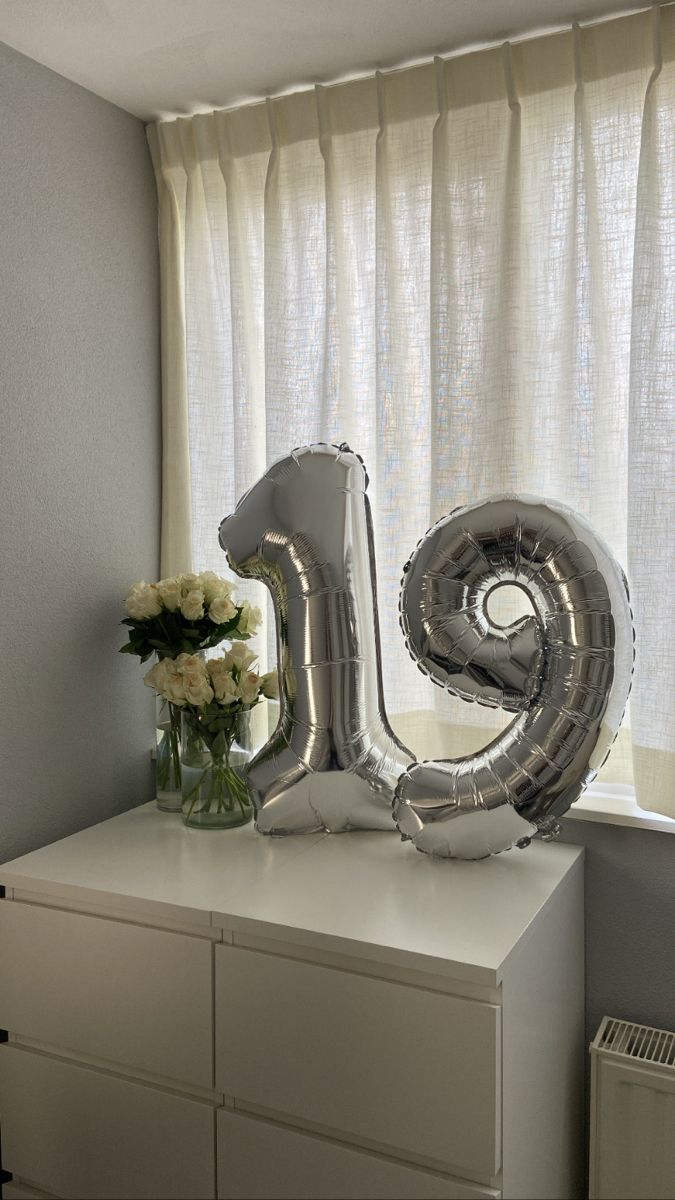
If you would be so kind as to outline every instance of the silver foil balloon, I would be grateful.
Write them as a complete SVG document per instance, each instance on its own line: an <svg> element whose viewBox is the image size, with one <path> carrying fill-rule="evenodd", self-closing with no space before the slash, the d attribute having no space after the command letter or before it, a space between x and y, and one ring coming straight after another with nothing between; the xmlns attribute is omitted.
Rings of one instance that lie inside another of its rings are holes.
<svg viewBox="0 0 675 1200"><path fill-rule="evenodd" d="M269 834L366 829L393 830L392 803L397 779L414 758L390 730L383 704L371 514L366 494L367 476L362 460L347 447L321 444L300 448L274 464L242 499L220 528L220 542L233 569L241 576L263 580L271 590L276 614L281 713L277 730L248 766L248 779L257 812L256 828Z"/></svg>
<svg viewBox="0 0 675 1200"><path fill-rule="evenodd" d="M625 575L587 522L562 504L522 495L498 497L451 513L428 532L404 569L400 607L402 627L410 653L433 681L458 697L518 714L510 725L483 750L465 758L415 764L401 775L393 809L399 830L420 850L444 857L481 858L518 844L526 846L533 835L556 836L558 821L594 777L608 753L622 719L630 687L633 665L633 629ZM525 617L504 628L491 621L486 604L491 591L506 582L526 591L537 615Z"/></svg>

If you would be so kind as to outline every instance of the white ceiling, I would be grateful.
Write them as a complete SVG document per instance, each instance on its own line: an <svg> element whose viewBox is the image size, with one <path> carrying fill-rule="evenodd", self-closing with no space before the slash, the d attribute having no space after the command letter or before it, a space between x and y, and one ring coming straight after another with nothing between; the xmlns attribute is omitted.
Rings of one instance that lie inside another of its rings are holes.
<svg viewBox="0 0 675 1200"><path fill-rule="evenodd" d="M638 0L0 0L0 40L143 119L224 107L316 83L333 80L461 48L642 7Z"/></svg>

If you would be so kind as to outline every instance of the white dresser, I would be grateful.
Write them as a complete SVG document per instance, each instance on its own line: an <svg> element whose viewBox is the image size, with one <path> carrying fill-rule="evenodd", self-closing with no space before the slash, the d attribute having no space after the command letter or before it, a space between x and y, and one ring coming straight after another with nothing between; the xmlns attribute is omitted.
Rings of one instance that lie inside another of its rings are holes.
<svg viewBox="0 0 675 1200"><path fill-rule="evenodd" d="M0 867L6 898L0 902L0 1023L10 1037L0 1048L0 1106L3 1164L13 1175L2 1195L166 1200L196 1198L438 1198L531 1197L564 1200L581 1195L583 1068L583 883L581 850L563 845L535 845L478 863L435 861L400 843L396 832L269 840L247 828L226 832L186 831L179 819L147 805Z"/></svg>

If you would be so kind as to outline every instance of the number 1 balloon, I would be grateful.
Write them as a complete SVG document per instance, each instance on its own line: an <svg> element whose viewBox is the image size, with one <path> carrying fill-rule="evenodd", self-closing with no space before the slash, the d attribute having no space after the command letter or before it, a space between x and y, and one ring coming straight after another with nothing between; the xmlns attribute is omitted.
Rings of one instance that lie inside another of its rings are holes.
<svg viewBox="0 0 675 1200"><path fill-rule="evenodd" d="M371 519L362 460L348 448L323 445L303 447L273 465L221 525L220 541L235 572L266 581L275 602L282 715L274 735L252 761L248 774L260 832L281 834L319 830L392 829L392 813L402 835L422 851L445 857L479 858L556 832L557 821L597 772L618 730L630 686L633 652L631 617L624 574L589 526L565 506L531 497L505 496L454 512L428 532L405 569L401 595L401 624L410 653L430 679L458 697L517 713L509 727L481 752L462 759L418 764L390 730L383 705ZM503 629L491 620L486 606L491 590L506 582L525 589L537 613Z"/></svg>
<svg viewBox="0 0 675 1200"><path fill-rule="evenodd" d="M274 464L239 502L234 513L220 524L220 542L233 569L242 576L262 579L272 591L276 616L281 713L276 732L251 762L247 775L257 813L256 826L263 833L284 834L322 830L393 829L392 802L398 778L414 757L398 740L389 727L383 706L372 528L363 461L348 448L320 444L301 448Z"/></svg>

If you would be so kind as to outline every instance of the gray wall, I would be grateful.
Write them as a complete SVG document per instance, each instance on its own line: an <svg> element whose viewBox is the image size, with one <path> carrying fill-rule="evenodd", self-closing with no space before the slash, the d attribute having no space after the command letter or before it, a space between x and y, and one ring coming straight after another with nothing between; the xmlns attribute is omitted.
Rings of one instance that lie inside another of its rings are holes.
<svg viewBox="0 0 675 1200"><path fill-rule="evenodd" d="M675 1030L675 834L567 819L563 824L562 840L586 848L586 944L587 1036L593 1037L603 1014Z"/></svg>
<svg viewBox="0 0 675 1200"><path fill-rule="evenodd" d="M2 387L0 410L0 498L3 527L0 585L1 691L0 860L8 859L151 798L150 748L153 732L153 705L135 659L119 655L121 600L131 579L156 578L159 554L160 435L156 199L143 125L135 118L0 43L0 356Z"/></svg>

